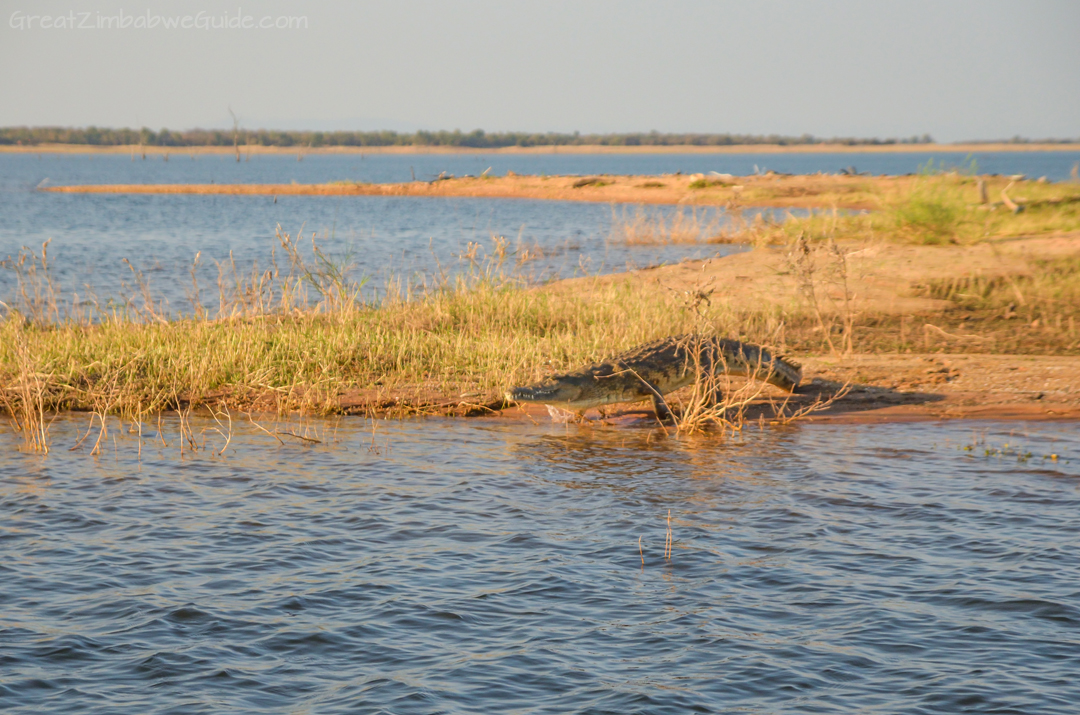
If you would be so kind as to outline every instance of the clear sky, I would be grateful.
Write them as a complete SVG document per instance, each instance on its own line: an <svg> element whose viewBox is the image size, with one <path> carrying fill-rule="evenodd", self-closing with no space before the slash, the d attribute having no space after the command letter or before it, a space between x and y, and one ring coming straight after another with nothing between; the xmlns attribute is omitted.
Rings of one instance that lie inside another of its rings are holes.
<svg viewBox="0 0 1080 715"><path fill-rule="evenodd" d="M1080 1L986 0L659 2L606 1L484 2L193 2L0 0L0 125L124 126L180 129L231 125L230 106L246 128L325 129L432 129L612 132L652 130L831 136L900 137L929 133L941 141L1023 137L1080 137ZM235 24L250 16L250 29L206 29L199 24L220 23L225 15ZM129 28L97 28L126 17ZM286 24L293 17L293 27L260 29L258 23ZM188 15L191 28L164 27Z"/></svg>

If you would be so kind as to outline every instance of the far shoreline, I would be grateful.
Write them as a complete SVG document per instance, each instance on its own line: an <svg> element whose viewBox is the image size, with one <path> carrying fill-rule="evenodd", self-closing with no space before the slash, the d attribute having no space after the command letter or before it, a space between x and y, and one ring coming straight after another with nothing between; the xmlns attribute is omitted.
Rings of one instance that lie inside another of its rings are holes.
<svg viewBox="0 0 1080 715"><path fill-rule="evenodd" d="M832 144L778 145L774 144L705 146L692 145L642 146L580 145L553 145L526 147L478 148L447 146L374 146L286 147L250 145L232 146L169 146L49 144L31 145L0 145L0 153L43 154L90 154L215 155L259 155L378 154L416 155L431 154L504 154L510 155L551 154L587 155L592 154L783 154L948 153L965 154L999 152L1080 152L1080 143L1001 143L992 143L848 145Z"/></svg>

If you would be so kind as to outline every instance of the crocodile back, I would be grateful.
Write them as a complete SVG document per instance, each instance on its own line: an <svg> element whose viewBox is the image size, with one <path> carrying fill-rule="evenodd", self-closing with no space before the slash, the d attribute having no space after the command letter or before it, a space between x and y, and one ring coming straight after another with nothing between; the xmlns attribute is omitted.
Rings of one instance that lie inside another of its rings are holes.
<svg viewBox="0 0 1080 715"><path fill-rule="evenodd" d="M735 340L694 335L680 335L657 340L572 372L555 375L533 386L514 388L505 395L509 401L554 404L577 410L618 402L634 402L675 391L700 379L722 374L739 375L766 381L788 391L793 390L801 381L801 368L791 361L772 355L766 348Z"/></svg>

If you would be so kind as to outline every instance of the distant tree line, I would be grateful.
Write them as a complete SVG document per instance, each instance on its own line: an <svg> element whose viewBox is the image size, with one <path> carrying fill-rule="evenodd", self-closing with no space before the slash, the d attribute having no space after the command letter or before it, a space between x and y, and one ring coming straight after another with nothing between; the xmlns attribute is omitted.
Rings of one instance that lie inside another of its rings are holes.
<svg viewBox="0 0 1080 715"><path fill-rule="evenodd" d="M185 131L91 127L84 128L44 127L0 127L0 145L18 145L61 144L103 146L134 145L169 147L233 146L302 147L367 147L416 146L486 148L593 145L612 146L714 146L767 144L778 145L834 144L855 145L928 144L934 141L928 134L901 139L853 138L819 138L806 134L799 136L698 133L612 133L608 134L550 133L463 131L419 131L412 133L389 131L339 131L215 130L194 129Z"/></svg>

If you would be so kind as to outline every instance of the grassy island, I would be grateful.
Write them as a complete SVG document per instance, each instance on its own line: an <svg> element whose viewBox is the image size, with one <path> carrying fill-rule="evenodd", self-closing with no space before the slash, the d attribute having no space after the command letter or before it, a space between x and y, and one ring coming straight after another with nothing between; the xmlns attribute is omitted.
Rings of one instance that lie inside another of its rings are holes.
<svg viewBox="0 0 1080 715"><path fill-rule="evenodd" d="M284 262L235 270L218 284L219 308L211 315L195 304L186 316L166 317L150 295L108 311L64 311L66 298L53 291L46 250L10 258L4 265L18 277L19 294L0 322L0 404L31 444L46 445L49 412L80 410L137 424L159 413L205 407L220 416L254 412L488 414L500 408L504 389L603 358L651 339L688 331L717 334L768 345L803 362L815 399L848 388L831 413L920 415L1005 414L1080 418L1080 184L930 172L914 177L817 176L479 177L400 185L334 184L305 188L359 194L494 196L672 203L722 207L737 219L702 240L748 242L756 249L736 256L533 286L517 279L520 257L498 242L471 255L464 274L419 289L395 282L379 288L379 300L316 249L313 257L300 255L297 236L279 235ZM629 240L681 240L671 226L642 209L619 227ZM750 204L813 208L811 214L777 223L737 220L739 208ZM53 187L53 191L157 190L169 187ZM762 419L781 396L761 393ZM217 193L247 193L244 187L216 187Z"/></svg>

